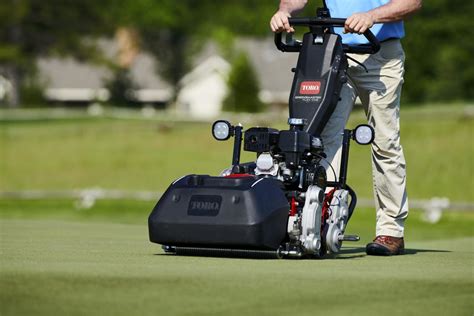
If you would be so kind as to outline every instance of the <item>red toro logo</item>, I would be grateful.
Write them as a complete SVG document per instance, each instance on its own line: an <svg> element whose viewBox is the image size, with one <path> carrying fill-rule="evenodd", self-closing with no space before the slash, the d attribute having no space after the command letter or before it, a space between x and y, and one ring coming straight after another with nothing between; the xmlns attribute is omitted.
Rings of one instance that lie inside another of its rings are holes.
<svg viewBox="0 0 474 316"><path fill-rule="evenodd" d="M316 95L320 93L321 83L320 81L303 81L302 83L301 81L299 93L303 95Z"/></svg>

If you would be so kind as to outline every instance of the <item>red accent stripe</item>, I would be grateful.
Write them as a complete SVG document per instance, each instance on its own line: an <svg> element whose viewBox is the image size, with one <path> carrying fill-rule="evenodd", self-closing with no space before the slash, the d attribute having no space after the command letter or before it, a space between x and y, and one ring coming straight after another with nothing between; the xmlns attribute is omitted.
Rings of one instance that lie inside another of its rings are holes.
<svg viewBox="0 0 474 316"><path fill-rule="evenodd" d="M297 212L297 203L295 198L293 197L292 196L290 204L291 206L289 214L289 216L295 216Z"/></svg>
<svg viewBox="0 0 474 316"><path fill-rule="evenodd" d="M329 216L329 212L330 204L332 200L334 193L336 190L336 188L334 188L326 194L323 202L322 211L322 215L321 228L322 230Z"/></svg>
<svg viewBox="0 0 474 316"><path fill-rule="evenodd" d="M254 177L254 175L248 174L231 174L227 176L224 177L227 178L239 178L250 177Z"/></svg>

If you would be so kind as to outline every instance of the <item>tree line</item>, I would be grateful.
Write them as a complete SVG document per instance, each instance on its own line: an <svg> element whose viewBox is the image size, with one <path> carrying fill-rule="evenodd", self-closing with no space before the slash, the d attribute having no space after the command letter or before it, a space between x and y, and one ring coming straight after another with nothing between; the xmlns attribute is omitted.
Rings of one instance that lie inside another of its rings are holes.
<svg viewBox="0 0 474 316"><path fill-rule="evenodd" d="M160 67L156 71L174 87L189 69L192 56L196 54L207 40L211 39L220 44L224 56L241 64L243 58L232 42L236 36L252 36L259 37L272 36L267 23L279 4L277 0L228 0L224 1L208 0L80 0L3 0L0 4L0 74L11 82L13 87L10 103L15 106L21 103L21 97L34 85L37 75L35 64L38 58L48 56L71 56L79 60L110 66L118 77L123 76L125 65L106 59L97 47L95 39L112 36L120 28L132 29L137 38L137 46L158 58ZM474 100L474 64L471 60L471 55L474 51L473 35L469 13L474 12L474 2L459 0L425 0L422 10L405 22L407 37L403 41L407 57L406 64L406 78L403 98L405 102L417 103L439 101ZM317 7L321 5L320 1L310 1L303 15L313 15Z"/></svg>

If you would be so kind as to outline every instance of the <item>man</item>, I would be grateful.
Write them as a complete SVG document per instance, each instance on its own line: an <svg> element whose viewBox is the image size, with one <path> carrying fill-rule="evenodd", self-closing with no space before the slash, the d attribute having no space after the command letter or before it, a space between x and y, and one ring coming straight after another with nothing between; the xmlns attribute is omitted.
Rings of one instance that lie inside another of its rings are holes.
<svg viewBox="0 0 474 316"><path fill-rule="evenodd" d="M403 18L421 8L421 0L325 0L331 16L335 18L347 18L344 28L339 32L345 44L361 44L366 43L365 37L358 35L370 28L382 44L378 54L368 55L350 55L367 68L367 71L358 64L350 60L348 71L349 81L341 89L341 99L321 136L324 142L328 159L334 167L339 166L343 130L357 95L362 102L369 123L375 130L375 139L372 145L372 163L374 194L376 210L376 238L365 247L368 255L396 255L404 253L404 223L408 213L408 201L406 191L406 171L404 155L400 142L399 114L401 89L403 84L404 64L404 54L400 41L404 35ZM279 8L270 21L272 32L295 32L288 22L288 17L304 8L308 0L281 0Z"/></svg>

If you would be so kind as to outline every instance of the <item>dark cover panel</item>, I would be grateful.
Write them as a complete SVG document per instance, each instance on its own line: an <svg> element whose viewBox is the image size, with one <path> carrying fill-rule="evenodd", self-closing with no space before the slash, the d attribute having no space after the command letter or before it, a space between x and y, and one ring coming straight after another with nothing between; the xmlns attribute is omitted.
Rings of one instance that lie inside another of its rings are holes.
<svg viewBox="0 0 474 316"><path fill-rule="evenodd" d="M149 230L150 240L157 243L174 246L215 247L241 248L248 249L277 249L286 236L289 205L279 181L266 178L247 177L237 178L213 177L205 175L190 175L182 178L171 185L156 205L149 217Z"/></svg>

